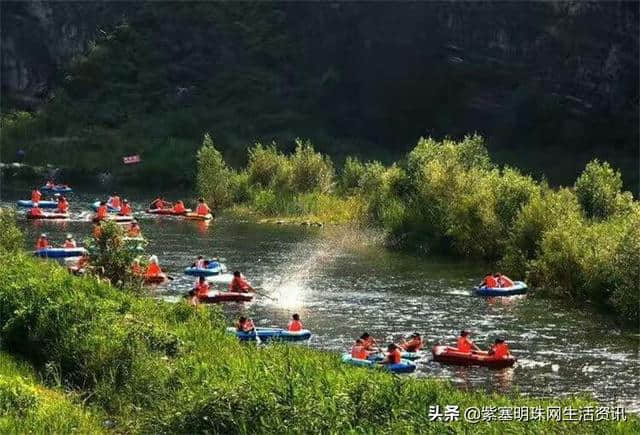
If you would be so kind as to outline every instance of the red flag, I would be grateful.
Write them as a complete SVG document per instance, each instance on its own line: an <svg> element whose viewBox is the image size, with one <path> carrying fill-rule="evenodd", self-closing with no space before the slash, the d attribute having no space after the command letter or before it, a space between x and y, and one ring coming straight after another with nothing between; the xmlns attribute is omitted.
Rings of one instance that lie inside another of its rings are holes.
<svg viewBox="0 0 640 435"><path fill-rule="evenodd" d="M124 164L132 164L141 162L141 159L139 155L133 155L131 156L127 156L123 157L123 160Z"/></svg>

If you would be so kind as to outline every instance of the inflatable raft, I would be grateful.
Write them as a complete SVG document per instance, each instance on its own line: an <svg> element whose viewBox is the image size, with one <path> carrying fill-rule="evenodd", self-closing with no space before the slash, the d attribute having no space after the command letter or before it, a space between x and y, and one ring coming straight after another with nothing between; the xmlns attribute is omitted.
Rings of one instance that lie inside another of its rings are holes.
<svg viewBox="0 0 640 435"><path fill-rule="evenodd" d="M26 215L27 219L69 219L70 215L67 213L49 213L35 214L31 214L29 211Z"/></svg>
<svg viewBox="0 0 640 435"><path fill-rule="evenodd" d="M108 203L106 203L108 212L113 213L118 213L120 212L120 208L117 208L112 206ZM92 202L91 208L95 211L97 211L100 205L100 202L102 201L97 201L93 203Z"/></svg>
<svg viewBox="0 0 640 435"><path fill-rule="evenodd" d="M187 213L183 215L185 219L190 220L205 221L210 220L214 217L210 214L204 215L200 215L196 213Z"/></svg>
<svg viewBox="0 0 640 435"><path fill-rule="evenodd" d="M307 330L303 330L296 332L291 332L287 330L279 328L256 328L256 331L247 333L239 331L233 327L227 328L227 332L235 334L238 339L242 341L256 341L256 332L261 341L304 341L310 339L311 335L311 332Z"/></svg>
<svg viewBox="0 0 640 435"><path fill-rule="evenodd" d="M101 220L106 221L110 221L118 223L130 223L135 221L135 218L132 216L126 216L117 215L113 216L110 216L106 218L101 219L96 216L93 217L92 220L94 223L97 222Z"/></svg>
<svg viewBox="0 0 640 435"><path fill-rule="evenodd" d="M201 276L205 277L219 275L223 273L226 273L227 269L225 265L215 260L210 260L207 268L201 268L191 267L185 268L184 273L186 275L199 277Z"/></svg>
<svg viewBox="0 0 640 435"><path fill-rule="evenodd" d="M44 200L37 203L39 208L46 209L50 209L57 208L57 201L48 201ZM34 203L30 200L18 200L17 202L17 206L22 207L28 208L32 208Z"/></svg>
<svg viewBox="0 0 640 435"><path fill-rule="evenodd" d="M378 362L368 359L366 360L354 358L348 353L342 354L342 362L348 364L361 367L374 368L383 368L394 373L413 373L416 369L416 364L411 361L404 359L402 359L400 363L396 364L379 364Z"/></svg>
<svg viewBox="0 0 640 435"><path fill-rule="evenodd" d="M234 302L248 302L253 300L253 294L248 293L228 292L213 291L209 293L207 297L198 297L199 302L204 303L211 303Z"/></svg>
<svg viewBox="0 0 640 435"><path fill-rule="evenodd" d="M175 216L181 216L191 212L190 208L185 210L186 211L180 212L176 212L172 209L170 208L166 208L168 209L148 209L146 212L150 214L162 215Z"/></svg>
<svg viewBox="0 0 640 435"><path fill-rule="evenodd" d="M518 295L527 293L528 289L527 285L521 281L515 281L513 286L509 287L493 288L487 288L486 286L476 287L474 289L475 293L480 296L507 296Z"/></svg>
<svg viewBox="0 0 640 435"><path fill-rule="evenodd" d="M469 366L472 365L484 366L495 369L500 369L513 366L516 361L515 357L498 358L491 356L486 352L474 352L470 353L460 352L454 347L435 345L432 350L433 360L444 364L461 365Z"/></svg>
<svg viewBox="0 0 640 435"><path fill-rule="evenodd" d="M425 353L420 351L416 352L411 352L401 351L401 359L413 361L420 359L425 356ZM384 355L378 353L375 354L371 354L368 359L372 361L380 361L384 359Z"/></svg>
<svg viewBox="0 0 640 435"><path fill-rule="evenodd" d="M69 193L73 191L74 190L70 187L66 185L55 185L51 187L47 187L46 185L40 188L40 191L44 192L61 193Z"/></svg>
<svg viewBox="0 0 640 435"><path fill-rule="evenodd" d="M163 273L159 275L152 277L145 277L144 280L145 284L160 284L164 283L169 280L168 279L167 275Z"/></svg>
<svg viewBox="0 0 640 435"><path fill-rule="evenodd" d="M48 248L40 250L34 251L34 255L41 257L52 258L57 258L78 257L82 255L87 252L85 248L81 247L77 247L75 248Z"/></svg>

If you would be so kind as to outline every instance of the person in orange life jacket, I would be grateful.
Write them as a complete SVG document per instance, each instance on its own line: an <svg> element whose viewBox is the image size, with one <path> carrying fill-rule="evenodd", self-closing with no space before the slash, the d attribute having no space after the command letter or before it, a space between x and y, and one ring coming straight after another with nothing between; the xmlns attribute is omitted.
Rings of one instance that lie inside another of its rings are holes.
<svg viewBox="0 0 640 435"><path fill-rule="evenodd" d="M251 319L244 316L241 316L236 324L236 328L238 331L245 332L250 332L254 331L255 327L254 323Z"/></svg>
<svg viewBox="0 0 640 435"><path fill-rule="evenodd" d="M150 205L149 209L163 209L167 203L165 203L164 198L163 196L158 196Z"/></svg>
<svg viewBox="0 0 640 435"><path fill-rule="evenodd" d="M292 319L288 324L288 331L294 332L298 332L302 330L303 329L303 325L301 321L300 322L300 318L299 314L296 313L292 315Z"/></svg>
<svg viewBox="0 0 640 435"><path fill-rule="evenodd" d="M211 211L207 204L205 203L203 198L199 198L198 200L198 204L196 208L196 214L204 216L211 213Z"/></svg>
<svg viewBox="0 0 640 435"><path fill-rule="evenodd" d="M365 360L368 359L369 353L366 349L365 350L364 344L362 339L358 338L355 342L351 349L351 356L352 358Z"/></svg>
<svg viewBox="0 0 640 435"><path fill-rule="evenodd" d="M179 200L173 206L173 212L176 213L185 213L186 211L183 201Z"/></svg>
<svg viewBox="0 0 640 435"><path fill-rule="evenodd" d="M483 280L480 285L480 286L484 286L488 288L496 288L498 287L498 283L495 277L490 273L488 273L483 279Z"/></svg>
<svg viewBox="0 0 640 435"><path fill-rule="evenodd" d="M120 209L121 207L121 200L119 196L114 192L112 196L108 199L107 203L113 208Z"/></svg>
<svg viewBox="0 0 640 435"><path fill-rule="evenodd" d="M73 238L72 234L67 234L65 241L63 244L63 248L76 248L77 246L76 242Z"/></svg>
<svg viewBox="0 0 640 435"><path fill-rule="evenodd" d="M401 361L401 354L400 350L397 345L392 343L388 345L386 358L380 364L399 364Z"/></svg>
<svg viewBox="0 0 640 435"><path fill-rule="evenodd" d="M195 287L189 291L189 296L190 294L192 304L196 304L198 299L202 299L207 297L210 289L210 285L206 282L205 278L201 276L196 283Z"/></svg>
<svg viewBox="0 0 640 435"><path fill-rule="evenodd" d="M459 352L470 353L474 350L477 351L482 351L469 337L470 334L469 331L463 330L458 338L456 347Z"/></svg>
<svg viewBox="0 0 640 435"><path fill-rule="evenodd" d="M229 286L229 292L247 293L251 291L255 291L248 283L244 278L239 271L234 271L232 280Z"/></svg>
<svg viewBox="0 0 640 435"><path fill-rule="evenodd" d="M493 356L497 358L507 358L511 356L509 349L504 339L500 338L496 338L494 344L489 351L488 354Z"/></svg>
<svg viewBox="0 0 640 435"><path fill-rule="evenodd" d="M89 254L85 251L74 266L69 269L75 274L82 274L88 266L89 264Z"/></svg>
<svg viewBox="0 0 640 435"><path fill-rule="evenodd" d="M137 258L133 260L131 267L131 274L137 277L140 277L144 275L144 271L140 264L140 262L139 258Z"/></svg>
<svg viewBox="0 0 640 435"><path fill-rule="evenodd" d="M497 273L493 276L495 277L499 287L511 287L515 284L514 283L511 279L506 276L499 273Z"/></svg>
<svg viewBox="0 0 640 435"><path fill-rule="evenodd" d="M160 276L163 272L158 263L158 259L156 255L152 255L149 260L149 263L146 270L145 275L146 278L151 278Z"/></svg>
<svg viewBox="0 0 640 435"><path fill-rule="evenodd" d="M69 208L69 204L67 200L64 196L60 196L58 199L57 207L57 211L60 213L67 213Z"/></svg>
<svg viewBox="0 0 640 435"><path fill-rule="evenodd" d="M107 218L108 214L108 209L107 205L105 201L101 201L96 213L96 218L100 220Z"/></svg>
<svg viewBox="0 0 640 435"><path fill-rule="evenodd" d="M43 214L42 210L39 207L37 203L33 203L33 205L29 212L30 215L33 216L42 216Z"/></svg>
<svg viewBox="0 0 640 435"><path fill-rule="evenodd" d="M423 341L420 334L416 332L410 336L408 341L405 340L400 346L400 348L408 352L418 352L423 346Z"/></svg>
<svg viewBox="0 0 640 435"><path fill-rule="evenodd" d="M34 204L40 201L42 196L40 191L36 188L34 188L31 193L31 200Z"/></svg>
<svg viewBox="0 0 640 435"><path fill-rule="evenodd" d="M46 249L50 247L46 233L42 233L36 242L36 250L41 250Z"/></svg>
<svg viewBox="0 0 640 435"><path fill-rule="evenodd" d="M101 225L101 221L99 221L95 223L92 230L92 234L95 239L99 239L101 237L102 233Z"/></svg>
<svg viewBox="0 0 640 435"><path fill-rule="evenodd" d="M364 346L367 351L373 351L375 347L376 348L377 348L377 344L376 340L373 337L372 338L368 332L366 332L362 334L360 338L363 342Z"/></svg>
<svg viewBox="0 0 640 435"><path fill-rule="evenodd" d="M124 199L120 208L120 210L119 214L122 216L131 216L132 214L132 208L127 199Z"/></svg>
<svg viewBox="0 0 640 435"><path fill-rule="evenodd" d="M139 224L136 222L132 222L127 231L127 236L130 237L140 237L141 235L141 230Z"/></svg>

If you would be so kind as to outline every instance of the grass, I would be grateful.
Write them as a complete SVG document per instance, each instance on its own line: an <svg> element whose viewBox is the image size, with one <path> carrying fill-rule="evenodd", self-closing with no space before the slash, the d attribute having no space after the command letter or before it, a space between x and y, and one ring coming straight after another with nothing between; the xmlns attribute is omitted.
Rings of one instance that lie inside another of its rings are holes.
<svg viewBox="0 0 640 435"><path fill-rule="evenodd" d="M428 415L429 406L489 407L512 406L571 406L578 408L594 403L586 397L559 399L539 399L461 391L445 381L404 377L342 365L337 355L297 346L275 345L257 348L252 344L244 345L224 332L226 322L218 310L207 307L194 308L184 303L172 304L138 296L132 292L118 290L90 278L73 277L57 265L16 254L0 256L0 336L3 348L28 360L41 372L52 371L64 386L78 391L89 405L101 408L116 424L116 431L135 433L412 433L560 433L638 433L639 421L583 423L546 421L478 423L430 421Z"/></svg>
<svg viewBox="0 0 640 435"><path fill-rule="evenodd" d="M102 424L101 414L93 409L89 410L80 404L77 395L67 393L57 388L45 387L29 364L18 360L4 352L0 352L0 432L6 434L16 434L25 433L38 434L61 433L97 434L106 432Z"/></svg>

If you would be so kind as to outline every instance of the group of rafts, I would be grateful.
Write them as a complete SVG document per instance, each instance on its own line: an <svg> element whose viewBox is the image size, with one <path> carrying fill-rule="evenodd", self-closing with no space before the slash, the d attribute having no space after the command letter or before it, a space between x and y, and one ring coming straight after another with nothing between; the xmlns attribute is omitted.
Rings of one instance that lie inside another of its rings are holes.
<svg viewBox="0 0 640 435"><path fill-rule="evenodd" d="M416 362L425 356L423 339L419 333L414 333L400 344L390 343L384 353L372 336L365 332L353 345L350 352L342 354L342 362L363 367L381 367L395 373L410 373L416 370ZM212 291L206 278L225 273L227 268L216 259L206 260L200 255L193 264L184 270L185 274L197 278L194 288L190 290L188 296L191 303L243 302L252 300L254 290L238 270L234 272L228 292ZM455 347L436 344L431 351L434 361L447 364L484 366L496 369L510 367L516 362L503 338L497 338L489 351L482 351L471 341L469 331L462 330ZM228 332L235 334L241 341L305 341L311 337L311 332L303 328L298 314L294 314L286 329L255 327L251 319L241 317L235 327L228 328ZM71 187L48 182L41 190L55 195L55 200L43 201L41 192L37 189L32 190L31 200L18 200L18 206L30 208L27 219L68 219L69 204L64 194L71 192ZM93 236L99 238L101 221L109 220L128 225L127 238L131 240L143 240L139 226L133 217L131 205L114 194L108 201L96 202L92 206L96 213L92 219L94 223ZM88 255L86 249L77 246L70 234L60 248L50 247L46 234L42 234L36 244L35 255L54 258L81 256L71 268L74 272L81 272L88 263ZM498 274L487 274L480 285L474 288L475 293L481 296L502 297L523 294L527 291L526 283L519 281L513 282L508 277ZM150 204L147 213L158 215L177 216L195 220L208 220L213 218L211 211L201 198L194 213L185 207L181 200L173 204L165 202L163 197L159 197ZM143 276L146 283L162 283L171 278L161 270L156 256L151 256L147 270L142 270L137 262L132 265L133 273ZM42 212L41 208L55 208L56 212L48 213Z"/></svg>

